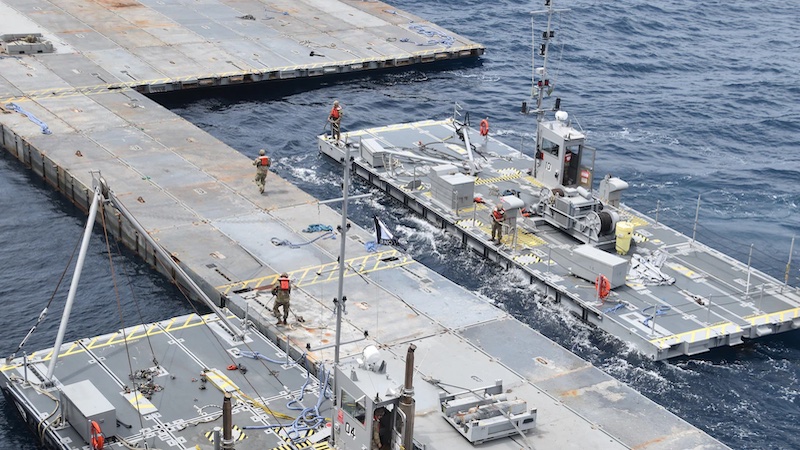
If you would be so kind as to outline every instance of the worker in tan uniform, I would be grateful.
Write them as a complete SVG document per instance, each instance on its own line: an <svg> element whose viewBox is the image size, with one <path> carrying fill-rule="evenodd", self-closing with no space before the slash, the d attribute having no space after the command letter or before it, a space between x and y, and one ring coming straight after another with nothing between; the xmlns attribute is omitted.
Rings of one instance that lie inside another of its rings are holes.
<svg viewBox="0 0 800 450"><path fill-rule="evenodd" d="M257 170L255 181L259 188L259 192L263 194L265 187L265 182L268 172L268 170L271 164L270 158L266 156L264 149L259 150L259 156L254 160L253 165L256 166Z"/></svg>
<svg viewBox="0 0 800 450"><path fill-rule="evenodd" d="M287 273L282 273L277 280L277 282L272 289L272 293L275 298L275 303L273 307L273 314L278 320L277 325L286 325L289 312L290 304L291 282ZM280 308L284 309L281 314Z"/></svg>

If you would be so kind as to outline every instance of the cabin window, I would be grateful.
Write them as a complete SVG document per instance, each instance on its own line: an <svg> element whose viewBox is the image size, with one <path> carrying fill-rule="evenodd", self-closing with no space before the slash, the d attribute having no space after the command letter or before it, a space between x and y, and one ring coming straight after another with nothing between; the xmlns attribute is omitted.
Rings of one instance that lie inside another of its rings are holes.
<svg viewBox="0 0 800 450"><path fill-rule="evenodd" d="M365 422L366 411L365 404L365 398L363 395L360 399L356 399L344 390L341 390L341 405L342 410L352 417L359 421L363 425Z"/></svg>
<svg viewBox="0 0 800 450"><path fill-rule="evenodd" d="M552 155L557 157L559 153L559 145L545 138L542 138L541 151L549 153Z"/></svg>

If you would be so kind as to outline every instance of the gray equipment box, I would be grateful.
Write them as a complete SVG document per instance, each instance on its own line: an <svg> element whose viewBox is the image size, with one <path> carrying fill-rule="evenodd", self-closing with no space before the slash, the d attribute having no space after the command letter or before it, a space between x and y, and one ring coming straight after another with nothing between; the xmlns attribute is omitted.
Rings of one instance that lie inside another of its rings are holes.
<svg viewBox="0 0 800 450"><path fill-rule="evenodd" d="M74 384L63 386L61 393L62 414L65 419L87 443L91 442L90 420L99 424L106 438L116 435L116 412L113 406L89 380L84 380Z"/></svg>
<svg viewBox="0 0 800 450"><path fill-rule="evenodd" d="M453 175L443 175L437 178L431 178L431 188L432 198L453 211L470 206L473 202L474 188L474 178L470 176L458 173Z"/></svg>
<svg viewBox="0 0 800 450"><path fill-rule="evenodd" d="M588 244L575 247L573 252L575 261L570 267L573 274L589 281L594 282L600 273L608 279L611 289L624 285L626 281L626 277L628 269L628 261L616 255L600 250Z"/></svg>
<svg viewBox="0 0 800 450"><path fill-rule="evenodd" d="M384 167L384 163L383 158L386 153L384 147L375 139L363 139L361 142L361 158L371 166L374 168Z"/></svg>

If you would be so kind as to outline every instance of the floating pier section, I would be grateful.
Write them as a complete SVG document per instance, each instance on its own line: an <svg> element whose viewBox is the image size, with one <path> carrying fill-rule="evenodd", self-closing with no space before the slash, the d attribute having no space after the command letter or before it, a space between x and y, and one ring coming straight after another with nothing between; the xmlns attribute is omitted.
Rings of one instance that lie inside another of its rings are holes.
<svg viewBox="0 0 800 450"><path fill-rule="evenodd" d="M257 346L274 357L298 359L309 345L308 364L330 363L333 357L333 315L340 233L303 232L313 223L338 225L340 215L273 173L269 175L266 195L260 195L253 181L253 165L245 156L150 100L144 93L325 76L481 56L483 47L412 15L376 1L86 1L0 0L0 24L7 35L0 61L0 145L74 203L87 210L93 194L93 181L101 176L123 208L104 207L101 213L106 229L153 266L183 286L198 285L200 292L238 315L243 327L261 331L276 348L253 336ZM727 448L721 443L544 337L489 303L390 247L364 248L373 234L354 225L347 234L345 290L348 298L343 337L342 358L356 358L366 344L378 345L390 360L401 359L409 342L416 343L420 357L414 376L419 393L430 393L451 384L471 390L503 378L509 391L538 409L537 430L525 437L536 448L617 449ZM55 367L56 387L81 382L82 367L92 366L91 379L124 423L116 432L130 441L158 448L210 448L215 417L177 393L199 386L190 376L202 367L218 370L208 377L216 389L271 402L299 392L296 378L287 393L265 375L258 390L248 385L241 370L223 371L242 343L229 339L215 317L186 316L43 350L0 365L6 391L31 425L47 434L47 445L86 440L67 426L55 426L47 414L53 405L30 385L56 351L62 356ZM114 359L127 339L144 348L145 338L156 339L155 348L174 353L179 366L155 373L166 390L152 395L159 414L123 395L128 366ZM439 403L421 395L417 400L418 439L430 449L472 448L462 437L439 417ZM295 282L291 307L296 315L287 327L275 327L267 287L285 270ZM263 448L276 440L244 430L235 448ZM261 405L259 412L233 409L236 420L272 421ZM182 339L205 333L209 346L175 345ZM521 439L494 442L491 448L518 449ZM215 353L209 348L220 341L229 349ZM310 440L302 445L325 449L324 442ZM119 440L106 447L124 448Z"/></svg>

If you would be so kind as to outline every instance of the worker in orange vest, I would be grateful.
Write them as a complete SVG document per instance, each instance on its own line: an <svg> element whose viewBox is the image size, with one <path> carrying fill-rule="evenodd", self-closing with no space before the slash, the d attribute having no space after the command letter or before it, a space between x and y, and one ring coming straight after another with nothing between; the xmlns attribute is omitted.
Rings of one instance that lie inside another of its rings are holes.
<svg viewBox="0 0 800 450"><path fill-rule="evenodd" d="M261 149L259 152L259 157L256 158L253 163L257 168L257 172L256 174L255 181L259 188L259 192L263 194L265 187L265 182L268 172L268 170L271 164L270 159L265 154L265 150Z"/></svg>
<svg viewBox="0 0 800 450"><path fill-rule="evenodd" d="M286 325L289 312L291 287L291 281L287 273L282 273L277 280L277 283L273 286L272 291L273 296L275 296L275 301L273 309L273 314L278 320L277 325ZM283 310L281 315L280 307Z"/></svg>
<svg viewBox="0 0 800 450"><path fill-rule="evenodd" d="M492 237L491 241L500 244L502 237L502 229L505 218L505 210L499 202L492 211L491 214L492 224L491 237Z"/></svg>
<svg viewBox="0 0 800 450"><path fill-rule="evenodd" d="M342 108L340 105L338 100L335 100L328 119L331 124L331 131L332 137L337 143L340 139L340 125L342 114Z"/></svg>

